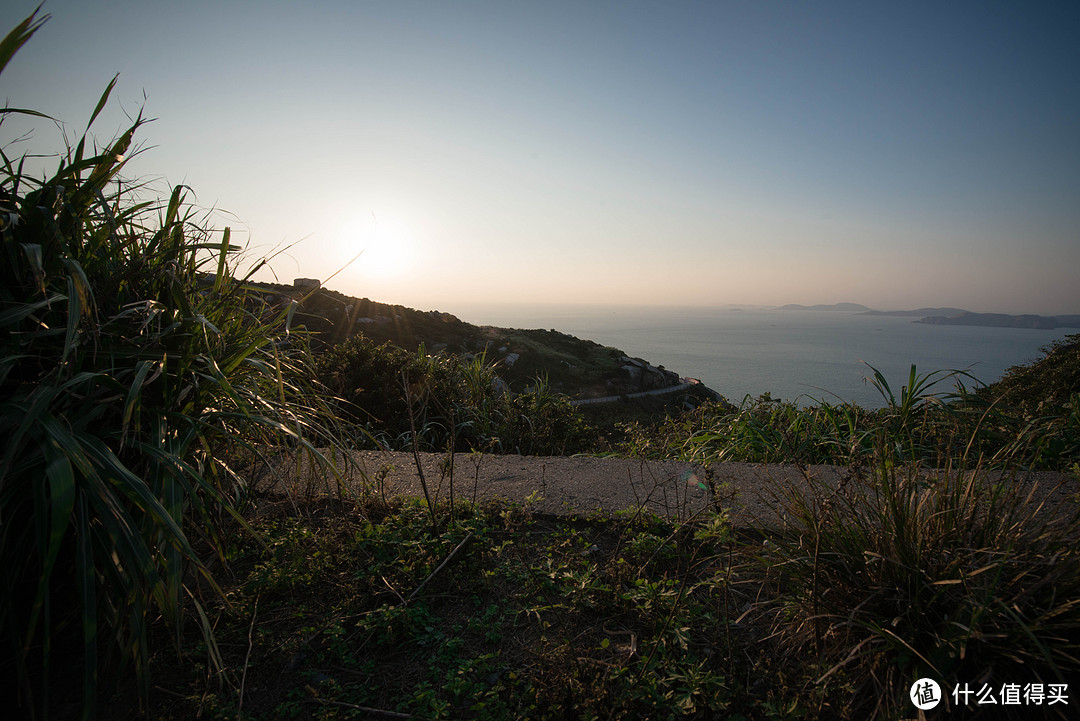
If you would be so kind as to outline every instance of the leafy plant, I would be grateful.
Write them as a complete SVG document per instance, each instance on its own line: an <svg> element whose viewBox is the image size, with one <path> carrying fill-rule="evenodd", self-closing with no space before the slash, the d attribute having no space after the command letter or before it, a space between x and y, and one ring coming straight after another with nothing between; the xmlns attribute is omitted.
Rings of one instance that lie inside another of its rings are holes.
<svg viewBox="0 0 1080 721"><path fill-rule="evenodd" d="M11 158L5 148L0 186L0 438L0 561L8 577L0 592L0 625L6 649L3 672L18 679L21 703L46 710L58 687L50 682L57 648L78 638L85 717L93 717L100 674L118 658L133 664L146 691L147 623L159 614L172 623L178 636L186 611L194 607L211 652L215 646L199 588L218 588L203 558L222 555L223 522L242 519L236 510L250 493L238 464L267 445L288 441L320 460L313 442L331 443L329 410L306 379L312 376L304 339L289 331L289 310L248 291L233 269L239 248L230 241L229 230L216 231L185 201L185 187L175 187L165 202L144 199L145 188L120 180L135 137L145 122L141 116L102 149L83 137L59 156L56 172L39 180L24 171L29 154ZM0 69L49 17L33 14L4 38L0 48ZM108 102L115 78L92 111L88 129ZM4 108L1 116L39 113Z"/></svg>
<svg viewBox="0 0 1080 721"><path fill-rule="evenodd" d="M756 704L753 696L738 691L743 674L730 671L747 656L721 640L728 615L716 611L722 595L743 601L745 594L728 588L718 562L719 551L730 539L726 522L720 515L699 526L676 526L644 513L629 521L534 517L513 506L460 504L458 519L433 530L422 502L405 502L375 522L364 517L362 506L292 517L253 519L266 545L241 538L236 583L228 589L232 605L214 604L226 670L223 685L189 670L205 651L189 639L180 656L161 654L155 660L172 672L148 710L148 718L215 713L235 717L239 707L251 718L334 715L385 716L412 714L426 718L563 719L568 707L580 718L710 718L738 703L747 712ZM664 547L669 552L641 557L618 539L632 533L644 547ZM108 711L120 717L132 702L119 697ZM247 672L249 694L239 681Z"/></svg>
<svg viewBox="0 0 1080 721"><path fill-rule="evenodd" d="M934 425L943 420L934 415L934 410L946 410L946 395L933 389L943 381L967 378L974 380L967 372L956 370L942 370L921 374L917 372L916 365L911 365L909 373L908 382L902 386L898 400L884 375L876 368L869 366L874 375L870 382L886 402L886 406L878 415L879 422L875 430L878 452L884 455L887 462L914 462L931 456L940 449L923 444L933 436Z"/></svg>

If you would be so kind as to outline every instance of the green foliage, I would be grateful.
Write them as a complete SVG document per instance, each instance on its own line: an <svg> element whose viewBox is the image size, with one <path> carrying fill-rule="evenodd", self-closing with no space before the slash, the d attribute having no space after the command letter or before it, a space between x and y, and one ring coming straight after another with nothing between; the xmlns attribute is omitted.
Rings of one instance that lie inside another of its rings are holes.
<svg viewBox="0 0 1080 721"><path fill-rule="evenodd" d="M1080 459L1080 335L1071 335L1044 348L1044 357L1030 364L1009 369L1000 381L963 396L959 407L970 415L979 415L979 424L968 424L972 429L970 443L996 460L1002 458L1015 459L1025 467L1060 469L1075 467Z"/></svg>
<svg viewBox="0 0 1080 721"><path fill-rule="evenodd" d="M76 637L86 718L93 716L99 676L114 667L113 660L132 661L146 691L147 624L160 615L179 631L186 611L195 608L211 650L213 634L193 585L216 588L203 559L208 552L221 556L220 525L244 500L248 491L234 464L241 454L286 438L314 453L313 440L328 441L317 419L328 411L305 379L312 376L304 341L287 331L288 308L275 308L248 292L232 270L237 249L224 232L209 229L185 200L185 188L177 186L165 202L144 199L140 186L121 183L120 174L143 122L141 116L103 149L85 136L59 156L55 173L38 180L23 171L29 154L13 158L4 151L0 198L0 443L0 562L6 577L0 595L4 676L17 678L23 705L48 709L55 649ZM0 56L4 61L44 22L33 15L4 39ZM91 125L109 99L111 83L91 115Z"/></svg>
<svg viewBox="0 0 1080 721"><path fill-rule="evenodd" d="M1013 369L1011 377L1039 378L1039 392L1058 400L1052 405L1039 405L1040 415L1023 415L999 400L991 403L981 389L971 393L963 382L970 374L953 370L919 374L913 365L898 395L883 375L874 367L871 382L886 404L879 410L869 410L850 403L815 402L809 405L775 399L766 394L754 400L747 396L739 407L721 402L707 403L654 427L629 426L620 453L648 458L676 458L703 463L722 461L855 465L927 463L936 465L987 462L1000 466L1064 469L1080 460L1080 394L1067 395L1061 390L1051 391L1047 384L1063 378L1061 373L1040 370L1052 357L1060 370L1062 355L1052 355L1029 369ZM938 390L948 380L955 384L952 391Z"/></svg>
<svg viewBox="0 0 1080 721"><path fill-rule="evenodd" d="M229 591L230 607L218 606L225 672L216 681L193 671L205 650L190 642L179 659L171 653L158 655L168 693L153 700L145 717L244 713L250 718L413 715L423 718L559 719L571 708L576 718L712 718L736 706L751 714L759 700L740 686L745 674L733 672L726 603L735 608L721 554L731 541L721 516L699 526L674 527L649 516L613 522L533 518L521 507L460 505L458 519L436 535L421 504L407 503L375 522L364 519L363 508L309 514L301 518L262 518L256 522L266 545L244 542L237 565L247 569ZM623 541L632 536L643 546L667 548L667 553L643 559ZM109 711L119 717L130 702L120 698Z"/></svg>
<svg viewBox="0 0 1080 721"><path fill-rule="evenodd" d="M994 481L980 471L899 472L879 466L868 476L857 474L836 490L808 475L804 486L784 487L778 513L781 527L762 529L771 541L760 558L764 575L779 574L784 591L770 605L774 627L787 654L816 660L805 668L807 681L846 700L842 718L896 718L910 708L906 693L914 680L929 675L947 687L986 678L1017 683L1073 680L1080 671L1080 556L1074 542L1080 532L1080 514L1073 503L1043 508L1029 499L1029 488L1007 474Z"/></svg>
<svg viewBox="0 0 1080 721"><path fill-rule="evenodd" d="M417 353L409 353L390 344L378 345L359 335L320 354L317 371L320 379L342 402L342 413L361 425L385 446L402 449L411 448L411 429L415 426L420 447L426 450L472 450L537 454L566 454L585 450L596 435L565 397L552 392L545 379L537 379L525 393L512 394L483 356L427 355L422 347Z"/></svg>
<svg viewBox="0 0 1080 721"><path fill-rule="evenodd" d="M402 373L415 375L415 356L389 343L377 345L360 334L343 343L326 350L318 357L317 372L320 379L333 394L344 401L343 411L356 422L389 434L398 435L407 431L409 408L405 398Z"/></svg>
<svg viewBox="0 0 1080 721"><path fill-rule="evenodd" d="M851 404L834 405L825 403L804 408L793 402L783 402L766 394L756 399L746 398L738 408L722 402L707 402L690 412L669 419L658 429L647 429L640 426L630 427L624 453L654 458L671 457L703 463L719 461L844 463L873 450L869 433L874 413Z"/></svg>
<svg viewBox="0 0 1080 721"><path fill-rule="evenodd" d="M978 392L981 397L1017 409L1028 416L1045 415L1050 411L1073 403L1074 396L1080 393L1080 334L1072 334L1043 348L1043 357L1030 364L1010 368L999 381Z"/></svg>

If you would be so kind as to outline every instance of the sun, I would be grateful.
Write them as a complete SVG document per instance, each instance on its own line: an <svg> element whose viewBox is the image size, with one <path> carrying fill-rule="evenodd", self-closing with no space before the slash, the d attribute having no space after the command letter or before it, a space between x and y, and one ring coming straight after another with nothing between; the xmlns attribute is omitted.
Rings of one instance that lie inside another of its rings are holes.
<svg viewBox="0 0 1080 721"><path fill-rule="evenodd" d="M360 253L353 266L357 272L370 278L391 279L405 275L415 264L416 237L408 224L396 218L369 216L365 219L358 219L344 223L339 233L339 240L351 253Z"/></svg>
<svg viewBox="0 0 1080 721"><path fill-rule="evenodd" d="M372 273L382 277L396 277L406 272L413 264L414 237L410 228L401 221L393 220L377 221L371 245L361 257L360 262L370 268Z"/></svg>

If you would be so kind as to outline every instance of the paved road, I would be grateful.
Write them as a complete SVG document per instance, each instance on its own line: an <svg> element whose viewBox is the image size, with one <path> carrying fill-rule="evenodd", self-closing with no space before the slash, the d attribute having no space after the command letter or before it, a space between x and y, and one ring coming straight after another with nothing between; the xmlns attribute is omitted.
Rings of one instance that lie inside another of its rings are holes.
<svg viewBox="0 0 1080 721"><path fill-rule="evenodd" d="M851 468L830 466L810 466L803 469L789 464L715 463L707 470L695 464L672 461L644 461L624 458L556 457L458 453L454 455L453 497L475 501L498 499L523 504L537 512L565 515L611 514L644 509L674 519L685 519L717 508L728 509L735 525L748 526L778 521L776 496L791 488L830 490L852 475ZM340 488L323 473L302 472L297 480L296 463L283 459L280 478L263 477L257 484L261 490L285 491L299 497L322 493L373 494L389 497L424 496L412 453L363 451L351 453L352 463ZM1027 473L1013 482L1039 481L1035 501L1049 500L1052 507L1074 508L1080 484L1074 476L1056 473ZM433 500L446 500L451 489L447 454L421 453L421 465ZM1052 495L1047 495L1060 481L1066 484ZM822 483L807 483L807 477Z"/></svg>
<svg viewBox="0 0 1080 721"><path fill-rule="evenodd" d="M532 511L562 515L600 513L605 515L644 507L656 513L673 518L685 518L713 507L713 495L707 473L698 465L671 461L653 462L614 458L584 457L536 457L512 455L458 453L454 455L453 497L473 501L498 499L527 505ZM364 451L353 452L343 489L350 494L367 493L389 497L423 496L423 489L412 453ZM301 496L339 492L335 484L322 473L302 472L297 480L295 461L283 459L280 465L284 477L275 481L267 476L258 486ZM447 454L423 453L419 454L429 494L445 501L451 489Z"/></svg>
<svg viewBox="0 0 1080 721"><path fill-rule="evenodd" d="M571 400L570 404L574 406L580 405L615 402L625 398L635 398L656 395L661 395L679 392L688 389L699 382L688 379L682 379L681 385L641 392L596 398L592 398L575 400Z"/></svg>

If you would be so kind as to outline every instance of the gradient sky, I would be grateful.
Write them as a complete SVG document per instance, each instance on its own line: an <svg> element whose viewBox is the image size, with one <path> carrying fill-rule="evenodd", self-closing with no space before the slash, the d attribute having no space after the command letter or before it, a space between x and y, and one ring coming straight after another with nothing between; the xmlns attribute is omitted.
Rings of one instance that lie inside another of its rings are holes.
<svg viewBox="0 0 1080 721"><path fill-rule="evenodd" d="M52 114L76 138L112 75L121 73L111 109L94 126L102 143L143 107L156 120L142 130L147 149L132 161L130 175L190 185L200 206L219 208L255 258L285 244L292 248L273 262L278 278L327 277L363 248L365 254L328 284L346 293L425 309L508 302L695 305L860 302L883 310L945 304L986 312L1080 314L1080 3L487 2L88 2L49 0L43 9L53 17L0 76L0 100ZM15 152L59 150L62 136L47 122ZM5 33L34 9L34 0L5 2L0 17ZM22 128L6 122L0 135L6 145Z"/></svg>

